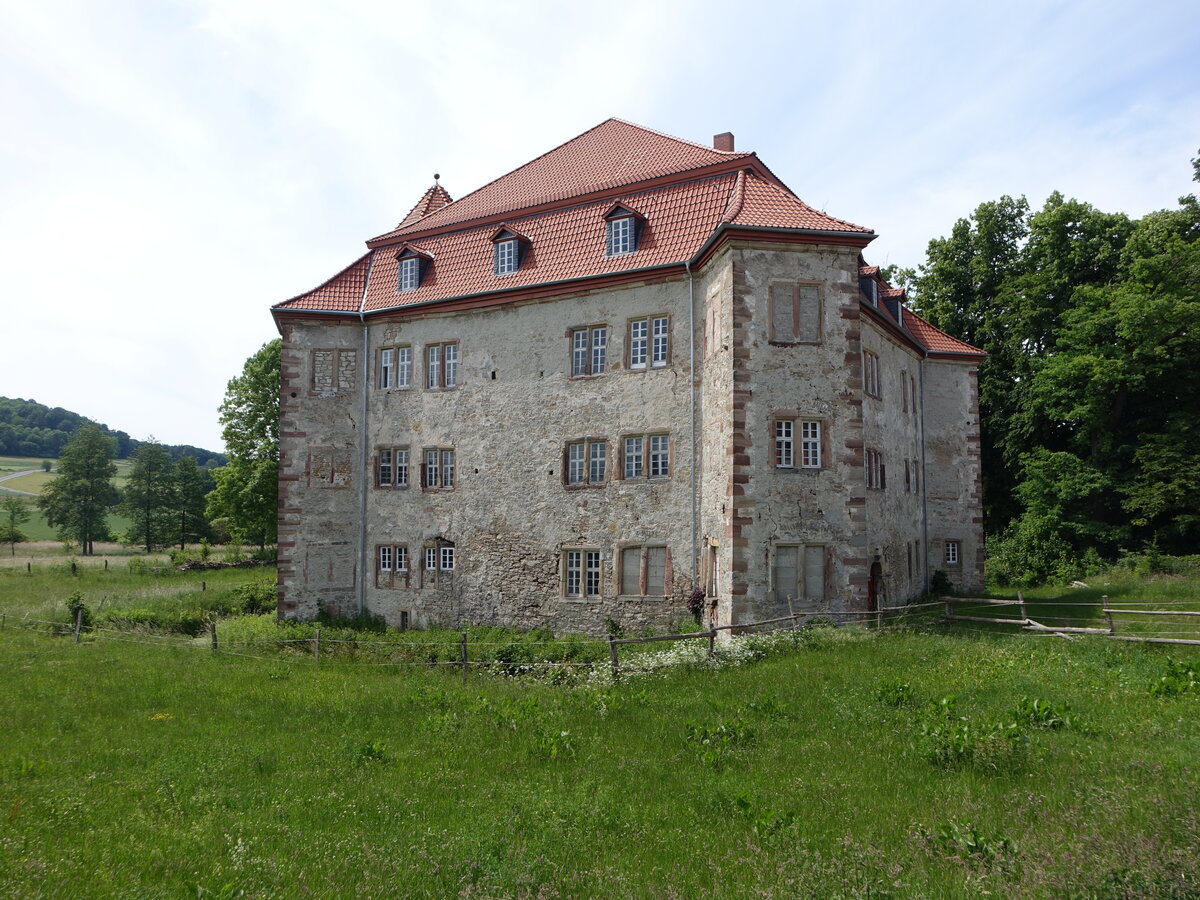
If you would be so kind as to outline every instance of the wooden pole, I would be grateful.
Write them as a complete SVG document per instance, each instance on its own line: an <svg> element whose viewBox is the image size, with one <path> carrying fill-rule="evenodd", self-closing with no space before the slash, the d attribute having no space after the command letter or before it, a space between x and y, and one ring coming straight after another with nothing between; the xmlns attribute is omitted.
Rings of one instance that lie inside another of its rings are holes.
<svg viewBox="0 0 1200 900"><path fill-rule="evenodd" d="M109 561L106 557L104 560L104 570L107 571L109 567Z"/></svg>
<svg viewBox="0 0 1200 900"><path fill-rule="evenodd" d="M211 650L215 653L218 649L218 644L216 622L211 620L209 623L209 627L211 646Z"/></svg>
<svg viewBox="0 0 1200 900"><path fill-rule="evenodd" d="M468 664L467 635L467 631L462 631L460 641L460 654L462 669L462 677L465 684L467 678Z"/></svg>
<svg viewBox="0 0 1200 900"><path fill-rule="evenodd" d="M945 616L947 620L953 619L952 605L952 601L948 599L945 602Z"/></svg>
<svg viewBox="0 0 1200 900"><path fill-rule="evenodd" d="M1027 611L1025 602L1022 591L1017 592L1021 618L1028 621Z"/></svg>
<svg viewBox="0 0 1200 900"><path fill-rule="evenodd" d="M80 607L76 612L74 627L74 643L80 643L80 635L82 624L83 611Z"/></svg>
<svg viewBox="0 0 1200 900"><path fill-rule="evenodd" d="M613 679L615 683L619 678L619 668L617 650L614 635L609 635L608 639Z"/></svg>
<svg viewBox="0 0 1200 900"><path fill-rule="evenodd" d="M316 627L314 635L314 659L319 662L320 658L320 628Z"/></svg>
<svg viewBox="0 0 1200 900"><path fill-rule="evenodd" d="M201 586L202 592L206 591L206 581L202 580L202 584Z"/></svg>

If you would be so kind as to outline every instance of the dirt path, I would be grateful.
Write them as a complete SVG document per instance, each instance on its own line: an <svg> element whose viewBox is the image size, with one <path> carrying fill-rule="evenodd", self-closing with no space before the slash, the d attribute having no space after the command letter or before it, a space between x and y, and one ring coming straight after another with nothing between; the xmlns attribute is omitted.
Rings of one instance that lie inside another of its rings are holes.
<svg viewBox="0 0 1200 900"><path fill-rule="evenodd" d="M11 473L7 475L0 476L0 492L5 492L30 497L39 496L35 493L2 486L3 482L39 472L41 468Z"/></svg>

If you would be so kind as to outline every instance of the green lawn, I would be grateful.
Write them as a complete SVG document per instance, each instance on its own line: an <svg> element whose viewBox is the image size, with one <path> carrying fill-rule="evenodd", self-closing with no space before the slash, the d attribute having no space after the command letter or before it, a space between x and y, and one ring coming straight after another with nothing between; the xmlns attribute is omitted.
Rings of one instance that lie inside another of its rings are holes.
<svg viewBox="0 0 1200 900"><path fill-rule="evenodd" d="M785 648L741 644L724 667L678 666L611 684L602 675L561 685L414 665L388 666L230 647L244 656L209 651L204 639L100 633L80 643L13 626L15 613L31 610L66 621L59 594L76 585L92 605L194 605L202 576L209 595L260 575L243 571L150 577L121 570L70 576L48 568L31 576L0 572L0 605L10 616L0 639L0 896L21 897L847 897L1187 897L1200 893L1200 693L1198 648L1128 645L1097 638L1070 640L1001 634L815 628L797 633Z"/></svg>

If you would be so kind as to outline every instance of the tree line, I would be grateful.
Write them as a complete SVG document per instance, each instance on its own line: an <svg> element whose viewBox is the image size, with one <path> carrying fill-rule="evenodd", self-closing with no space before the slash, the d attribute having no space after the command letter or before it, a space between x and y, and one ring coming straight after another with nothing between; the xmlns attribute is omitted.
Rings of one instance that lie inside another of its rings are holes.
<svg viewBox="0 0 1200 900"><path fill-rule="evenodd" d="M35 401L0 397L0 455L57 458L62 454L73 433L86 426L98 424L80 414L58 407L49 407ZM199 466L210 468L227 464L227 457L223 454L190 445L161 445L173 461L185 456L193 457ZM100 423L101 432L115 441L115 459L127 459L134 453L142 442L132 438L126 432L113 430Z"/></svg>
<svg viewBox="0 0 1200 900"><path fill-rule="evenodd" d="M1180 198L1178 208L1149 213L1138 220L1054 193L1035 212L1024 197L983 202L948 235L930 241L925 262L915 269L892 269L886 274L908 290L916 308L934 324L989 353L979 372L984 497L989 577L1017 584L1079 576L1128 552L1191 553L1200 537L1200 366L1200 204L1193 193ZM1194 180L1200 181L1200 161L1193 159Z"/></svg>

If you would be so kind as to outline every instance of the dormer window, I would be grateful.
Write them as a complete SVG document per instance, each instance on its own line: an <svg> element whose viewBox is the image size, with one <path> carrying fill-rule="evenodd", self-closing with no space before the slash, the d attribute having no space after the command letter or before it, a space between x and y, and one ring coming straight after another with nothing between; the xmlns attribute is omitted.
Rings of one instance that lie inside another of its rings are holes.
<svg viewBox="0 0 1200 900"><path fill-rule="evenodd" d="M502 226L492 233L494 274L498 276L515 273L519 270L530 242L527 238L506 225Z"/></svg>
<svg viewBox="0 0 1200 900"><path fill-rule="evenodd" d="M613 206L605 216L606 226L606 244L605 255L610 257L630 254L637 251L642 222L642 216L618 204Z"/></svg>
<svg viewBox="0 0 1200 900"><path fill-rule="evenodd" d="M403 292L416 290L420 282L420 263L418 258L414 256L400 259L399 290Z"/></svg>
<svg viewBox="0 0 1200 900"><path fill-rule="evenodd" d="M433 258L431 254L408 244L404 244L400 247L396 257L398 261L398 269L397 292L403 292L416 291L421 285Z"/></svg>

